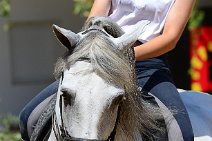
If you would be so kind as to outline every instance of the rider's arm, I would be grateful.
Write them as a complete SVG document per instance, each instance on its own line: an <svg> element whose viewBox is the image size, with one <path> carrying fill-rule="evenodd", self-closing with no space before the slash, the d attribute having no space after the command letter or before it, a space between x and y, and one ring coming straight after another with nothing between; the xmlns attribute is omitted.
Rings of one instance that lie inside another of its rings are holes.
<svg viewBox="0 0 212 141"><path fill-rule="evenodd" d="M99 16L108 16L109 11L111 6L111 1L113 0L94 0L94 2L88 17L88 20L90 17Z"/></svg>
<svg viewBox="0 0 212 141"><path fill-rule="evenodd" d="M140 60L148 58L155 57L159 56L173 49L178 41L187 23L193 7L195 3L195 0L175 0L175 2L172 7L170 11L166 20L164 28L163 33L159 36L142 45L135 47L135 55L137 60Z"/></svg>

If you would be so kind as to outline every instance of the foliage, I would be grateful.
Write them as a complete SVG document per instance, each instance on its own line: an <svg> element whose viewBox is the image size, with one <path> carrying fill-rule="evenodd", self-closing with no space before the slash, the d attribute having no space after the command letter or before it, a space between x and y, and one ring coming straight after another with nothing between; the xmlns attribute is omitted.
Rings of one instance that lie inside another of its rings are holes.
<svg viewBox="0 0 212 141"><path fill-rule="evenodd" d="M19 132L18 121L19 123L18 117L10 114L7 115L0 118L0 141L21 141L21 137Z"/></svg>
<svg viewBox="0 0 212 141"><path fill-rule="evenodd" d="M9 15L10 11L10 0L0 0L0 16L5 17Z"/></svg>
<svg viewBox="0 0 212 141"><path fill-rule="evenodd" d="M204 18L204 11L200 10L199 7L199 2L201 1L197 0L196 3L196 4L192 12L189 22L188 26L189 28L189 30L191 30L197 27L200 27L202 24L202 22Z"/></svg>
<svg viewBox="0 0 212 141"><path fill-rule="evenodd" d="M20 133L18 132L11 132L7 131L3 131L1 132L0 133L0 141L22 141L21 138Z"/></svg>
<svg viewBox="0 0 212 141"><path fill-rule="evenodd" d="M73 0L74 4L73 11L74 14L76 14L80 15L84 17L87 17L92 6L94 0Z"/></svg>

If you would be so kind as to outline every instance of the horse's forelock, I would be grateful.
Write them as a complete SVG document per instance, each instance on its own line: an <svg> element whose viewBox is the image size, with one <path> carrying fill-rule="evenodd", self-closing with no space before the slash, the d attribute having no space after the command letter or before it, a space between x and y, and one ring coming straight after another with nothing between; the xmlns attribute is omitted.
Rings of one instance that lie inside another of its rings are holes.
<svg viewBox="0 0 212 141"><path fill-rule="evenodd" d="M65 69L69 69L70 66L80 59L80 58L85 57L89 58L92 64L93 68L94 71L100 76L107 81L116 84L120 84L125 86L130 84L129 82L131 78L130 77L131 74L129 65L127 60L123 53L114 45L112 41L102 34L97 32L96 33L92 33L90 34L84 39L80 42L78 44L74 50L72 54L66 53L66 55L62 58L61 58L57 61L55 69L55 73L56 77L60 76L61 72Z"/></svg>

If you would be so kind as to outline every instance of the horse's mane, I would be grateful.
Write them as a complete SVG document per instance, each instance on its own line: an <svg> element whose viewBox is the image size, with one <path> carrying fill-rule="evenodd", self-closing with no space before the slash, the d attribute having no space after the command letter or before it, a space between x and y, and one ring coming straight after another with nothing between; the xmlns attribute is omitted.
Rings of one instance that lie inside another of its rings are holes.
<svg viewBox="0 0 212 141"><path fill-rule="evenodd" d="M138 91L138 86L134 82L132 75L133 74L132 69L129 63L130 63L125 54L115 47L114 43L107 38L102 33L96 32L92 32L85 38L80 41L72 51L70 50L62 57L57 61L55 68L55 75L58 79L66 68L67 69L76 62L82 58L89 58L92 65L93 66L92 71L94 71L105 80L109 83L114 84L118 84L124 86L126 90L126 98L121 104L121 108L118 126L118 132L123 132L124 137L127 141L138 140L138 133L148 135L148 129L159 129L156 124L155 120L161 118L161 115L158 109L152 105L146 102L142 98L142 93Z"/></svg>

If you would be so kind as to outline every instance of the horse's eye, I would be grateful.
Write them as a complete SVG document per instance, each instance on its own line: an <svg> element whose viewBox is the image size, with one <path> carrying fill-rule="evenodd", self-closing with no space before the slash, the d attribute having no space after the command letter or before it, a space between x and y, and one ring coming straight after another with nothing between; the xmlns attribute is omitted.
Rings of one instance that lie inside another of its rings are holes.
<svg viewBox="0 0 212 141"><path fill-rule="evenodd" d="M62 94L61 96L63 97L64 103L65 106L69 105L73 105L74 101L74 99L75 97L67 91L63 90L62 92L61 90Z"/></svg>

